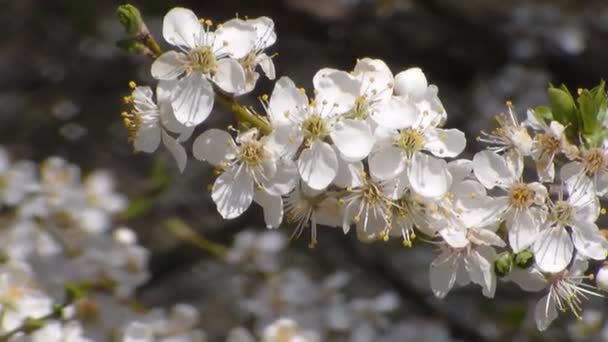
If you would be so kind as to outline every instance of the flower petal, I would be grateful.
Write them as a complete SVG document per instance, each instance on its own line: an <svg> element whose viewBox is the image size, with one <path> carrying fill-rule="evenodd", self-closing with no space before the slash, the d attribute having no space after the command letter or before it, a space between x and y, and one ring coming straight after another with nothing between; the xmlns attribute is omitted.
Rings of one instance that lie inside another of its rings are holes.
<svg viewBox="0 0 608 342"><path fill-rule="evenodd" d="M216 203L217 209L221 216L225 219L230 219L238 217L249 208L253 200L254 190L254 183L252 177L246 171L245 167L236 167L236 169L230 169L222 173L216 180L212 189L212 200Z"/></svg>
<svg viewBox="0 0 608 342"><path fill-rule="evenodd" d="M344 119L335 124L330 135L334 144L341 153L350 161L359 161L367 157L373 147L375 140L371 129L369 125L366 121L360 120Z"/></svg>
<svg viewBox="0 0 608 342"><path fill-rule="evenodd" d="M209 81L199 72L194 72L179 80L172 98L172 106L176 119L186 127L190 127L195 126L203 122L209 115L213 107L214 101L214 91Z"/></svg>
<svg viewBox="0 0 608 342"><path fill-rule="evenodd" d="M476 177L486 188L491 189L497 186L503 188L508 188L515 180L504 158L491 151L486 150L476 153L473 159L473 170Z"/></svg>
<svg viewBox="0 0 608 342"><path fill-rule="evenodd" d="M263 53L259 54L256 58L256 62L262 69L262 70L268 79L273 80L276 78L276 73L274 64L271 57Z"/></svg>
<svg viewBox="0 0 608 342"><path fill-rule="evenodd" d="M303 119L306 114L306 109L308 105L308 99L306 95L298 89L290 78L286 77L281 77L276 83L268 104L268 113L273 123L284 124L291 124L290 118L298 122L303 120Z"/></svg>
<svg viewBox="0 0 608 342"><path fill-rule="evenodd" d="M473 249L465 258L465 268L472 282L481 286L482 288L482 293L489 298L493 298L496 290L496 277L494 273L493 264L495 253L493 249L488 247L478 247L477 249Z"/></svg>
<svg viewBox="0 0 608 342"><path fill-rule="evenodd" d="M399 129L411 127L415 124L421 114L412 103L405 99L396 97L392 97L391 99L374 104L374 110L371 114L372 119L379 125L386 128L395 129Z"/></svg>
<svg viewBox="0 0 608 342"><path fill-rule="evenodd" d="M298 180L298 173L297 168L295 162L290 159L281 159L278 164L274 175L269 181L264 183L264 188L267 193L271 195L279 196L287 194L293 190Z"/></svg>
<svg viewBox="0 0 608 342"><path fill-rule="evenodd" d="M334 150L329 144L321 141L315 141L310 148L303 150L298 160L298 170L303 181L310 187L316 190L320 190L325 188L333 181L336 176L338 168L338 159Z"/></svg>
<svg viewBox="0 0 608 342"><path fill-rule="evenodd" d="M223 163L236 158L236 154L234 145L234 141L230 135L225 131L218 129L209 129L196 138L193 144L193 155L197 160L206 161L215 166L222 166Z"/></svg>
<svg viewBox="0 0 608 342"><path fill-rule="evenodd" d="M160 80L174 80L176 79L185 72L185 62L184 60L185 56L181 53L174 51L167 51L160 56L152 63L151 70L151 74L155 79Z"/></svg>
<svg viewBox="0 0 608 342"><path fill-rule="evenodd" d="M401 155L401 150L397 147L393 146L389 146L371 154L369 158L369 162L370 174L375 178L379 180L388 180L395 177L404 170L405 164Z"/></svg>
<svg viewBox="0 0 608 342"><path fill-rule="evenodd" d="M558 316L558 313L556 308L556 304L552 298L554 298L548 294L541 298L538 302L535 307L534 316L537 328L540 332L546 330L553 320L554 321Z"/></svg>
<svg viewBox="0 0 608 342"><path fill-rule="evenodd" d="M539 219L537 211L533 208L520 210L511 209L506 218L506 224L508 231L509 243L514 253L518 253L533 244L537 239L539 232Z"/></svg>
<svg viewBox="0 0 608 342"><path fill-rule="evenodd" d="M347 112L352 109L356 98L359 96L360 84L352 75L344 71L326 68L318 71L313 78L313 82L316 94L315 101L320 115L326 116L330 113L333 115Z"/></svg>
<svg viewBox="0 0 608 342"><path fill-rule="evenodd" d="M184 171L188 158L185 150L183 146L177 142L175 138L172 137L163 130L162 131L162 141L165 146L173 156L181 173Z"/></svg>
<svg viewBox="0 0 608 342"><path fill-rule="evenodd" d="M218 85L225 92L241 95L246 83L246 76L242 66L234 59L227 58L217 61L217 71L213 78L214 83Z"/></svg>
<svg viewBox="0 0 608 342"><path fill-rule="evenodd" d="M578 222L572 226L572 239L578 253L585 257L597 260L603 260L606 258L608 250L608 243L604 237L600 233L595 223Z"/></svg>
<svg viewBox="0 0 608 342"><path fill-rule="evenodd" d="M215 32L215 50L218 54L226 55L236 59L241 59L254 50L257 37L254 27L242 19L235 18L224 22Z"/></svg>
<svg viewBox="0 0 608 342"><path fill-rule="evenodd" d="M157 150L161 140L161 128L157 125L150 125L152 126L142 127L138 130L136 138L134 142L134 147L135 151L140 151L148 153L151 153Z"/></svg>
<svg viewBox="0 0 608 342"><path fill-rule="evenodd" d="M434 295L440 298L444 298L454 285L456 279L457 263L457 259L453 258L448 255L439 255L431 264L429 273L430 279L430 285Z"/></svg>
<svg viewBox="0 0 608 342"><path fill-rule="evenodd" d="M361 175L364 169L362 162L347 162L339 158L338 165L338 171L333 183L335 185L342 188L349 188L347 187L355 188L362 185L363 181Z"/></svg>
<svg viewBox="0 0 608 342"><path fill-rule="evenodd" d="M358 60L353 72L353 73L360 81L360 93L366 95L370 100L377 101L381 101L388 100L392 95L391 89L393 85L393 75L390 69L385 62L379 59L363 58Z"/></svg>
<svg viewBox="0 0 608 342"><path fill-rule="evenodd" d="M416 153L412 159L408 177L412 189L418 194L427 198L440 198L448 191L452 183L452 179L447 169L447 164L444 159L439 159L423 153Z"/></svg>
<svg viewBox="0 0 608 342"><path fill-rule="evenodd" d="M185 47L192 49L196 47L200 40L199 38L202 30L202 27L196 15L189 9L179 7L175 7L166 14L163 21L163 38L169 43L173 45Z"/></svg>
<svg viewBox="0 0 608 342"><path fill-rule="evenodd" d="M540 234L532 246L532 250L534 254L535 262L542 271L552 273L556 273L565 269L571 261L573 253L573 245L569 235L564 227L546 227Z"/></svg>
<svg viewBox="0 0 608 342"><path fill-rule="evenodd" d="M283 217L283 201L281 195L277 196L269 194L265 191L261 190L257 190L254 194L254 201L258 204L263 208L264 218L266 224L266 228L270 229L279 227L282 221Z"/></svg>
<svg viewBox="0 0 608 342"><path fill-rule="evenodd" d="M463 151L466 146L466 139L464 133L457 129L428 128L424 133L425 140L425 144L424 148L436 156L442 158L448 157L452 158L458 156Z"/></svg>
<svg viewBox="0 0 608 342"><path fill-rule="evenodd" d="M403 96L409 96L415 98L419 98L425 95L427 90L428 84L426 77L420 68L415 67L406 70L399 73L395 76L395 86L394 91L396 95Z"/></svg>

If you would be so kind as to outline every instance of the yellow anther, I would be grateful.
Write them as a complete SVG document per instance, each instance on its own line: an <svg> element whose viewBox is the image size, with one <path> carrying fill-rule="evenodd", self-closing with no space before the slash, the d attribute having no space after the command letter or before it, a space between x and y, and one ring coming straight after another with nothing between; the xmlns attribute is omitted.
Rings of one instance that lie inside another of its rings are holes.
<svg viewBox="0 0 608 342"><path fill-rule="evenodd" d="M605 208L601 208L600 212L602 215L606 214L606 209Z"/></svg>
<svg viewBox="0 0 608 342"><path fill-rule="evenodd" d="M583 89L582 88L578 88L577 90L577 94L580 96L583 92Z"/></svg>
<svg viewBox="0 0 608 342"><path fill-rule="evenodd" d="M123 97L123 101L125 104L129 104L133 102L133 100L132 96L125 96Z"/></svg>
<svg viewBox="0 0 608 342"><path fill-rule="evenodd" d="M267 102L269 100L269 96L266 94L262 94L261 96L261 100Z"/></svg>
<svg viewBox="0 0 608 342"><path fill-rule="evenodd" d="M206 191L211 192L212 192L213 186L212 184L208 184L206 187Z"/></svg>
<svg viewBox="0 0 608 342"><path fill-rule="evenodd" d="M134 81L130 81L128 84L131 89L135 89L137 86L135 82Z"/></svg>
<svg viewBox="0 0 608 342"><path fill-rule="evenodd" d="M290 113L287 109L284 113L283 111L283 115L285 118L289 118L290 114Z"/></svg>
<svg viewBox="0 0 608 342"><path fill-rule="evenodd" d="M410 248L412 245L411 241L403 240L402 245L403 243L404 247Z"/></svg>
<svg viewBox="0 0 608 342"><path fill-rule="evenodd" d="M205 21L204 19L204 24L208 26L212 26L213 24L212 20L208 19L206 19Z"/></svg>
<svg viewBox="0 0 608 342"><path fill-rule="evenodd" d="M352 192L353 191L352 186L351 188L350 186L346 188L347 193L348 192Z"/></svg>
<svg viewBox="0 0 608 342"><path fill-rule="evenodd" d="M306 92L306 90L302 87L298 89L300 90L299 91L303 94L307 93Z"/></svg>
<svg viewBox="0 0 608 342"><path fill-rule="evenodd" d="M506 104L508 107L512 107L512 101L511 100L507 100L506 103Z"/></svg>
<svg viewBox="0 0 608 342"><path fill-rule="evenodd" d="M355 223L359 223L361 218L359 217L361 216L357 215L353 217L353 222Z"/></svg>

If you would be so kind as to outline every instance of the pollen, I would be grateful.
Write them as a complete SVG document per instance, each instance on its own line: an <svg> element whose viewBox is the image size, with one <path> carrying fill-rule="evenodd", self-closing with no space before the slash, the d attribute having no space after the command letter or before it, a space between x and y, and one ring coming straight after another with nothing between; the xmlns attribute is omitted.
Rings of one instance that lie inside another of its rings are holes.
<svg viewBox="0 0 608 342"><path fill-rule="evenodd" d="M242 161L249 167L253 167L254 168L260 166L266 155L263 144L256 140L252 140L243 144L240 149L239 156Z"/></svg>
<svg viewBox="0 0 608 342"><path fill-rule="evenodd" d="M414 129L409 128L401 131L398 139L396 144L407 156L411 158L413 154L419 151L423 148L425 143L425 139L423 135L419 131Z"/></svg>
<svg viewBox="0 0 608 342"><path fill-rule="evenodd" d="M608 163L604 155L606 153L600 148L593 148L583 152L582 158L583 164L587 173L593 175L600 173L606 169Z"/></svg>
<svg viewBox="0 0 608 342"><path fill-rule="evenodd" d="M138 86L137 85L134 81L131 81L128 83L129 87L129 88L134 89Z"/></svg>
<svg viewBox="0 0 608 342"><path fill-rule="evenodd" d="M189 53L189 61L190 59L189 69L193 71L197 70L207 75L213 76L217 71L217 60L214 53L210 47L205 46L194 49Z"/></svg>
<svg viewBox="0 0 608 342"><path fill-rule="evenodd" d="M317 114L313 114L306 119L302 124L302 129L305 137L307 141L311 142L315 140L321 140L329 135L329 129L325 121L321 116Z"/></svg>
<svg viewBox="0 0 608 342"><path fill-rule="evenodd" d="M528 185L524 183L517 183L512 186L509 193L510 205L516 208L525 208L529 207L533 204L534 200L534 190L530 189Z"/></svg>

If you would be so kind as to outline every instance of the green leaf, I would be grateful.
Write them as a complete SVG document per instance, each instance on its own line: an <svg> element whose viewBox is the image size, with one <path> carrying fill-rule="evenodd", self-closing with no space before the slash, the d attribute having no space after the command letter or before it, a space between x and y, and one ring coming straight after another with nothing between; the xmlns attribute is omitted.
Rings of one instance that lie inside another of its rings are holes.
<svg viewBox="0 0 608 342"><path fill-rule="evenodd" d="M574 99L568 89L563 84L560 88L550 87L548 90L548 96L553 116L553 118L566 127L566 134L570 141L577 141L578 133L580 127L578 111Z"/></svg>
<svg viewBox="0 0 608 342"><path fill-rule="evenodd" d="M540 121L544 121L544 122L553 120L553 113L551 112L551 108L546 106L537 106L534 110L534 114L536 118Z"/></svg>
<svg viewBox="0 0 608 342"><path fill-rule="evenodd" d="M605 89L605 83L603 80L599 85L591 90L584 89L579 91L579 96L577 100L579 105L581 120L583 125L581 133L591 145L595 145L602 141L599 138L604 134L601 134L603 122L606 114L607 100Z"/></svg>

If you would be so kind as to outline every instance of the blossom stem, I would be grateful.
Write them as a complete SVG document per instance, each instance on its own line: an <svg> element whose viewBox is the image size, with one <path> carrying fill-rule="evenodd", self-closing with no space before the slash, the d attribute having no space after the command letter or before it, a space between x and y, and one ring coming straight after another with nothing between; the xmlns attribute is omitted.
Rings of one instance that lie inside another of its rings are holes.
<svg viewBox="0 0 608 342"><path fill-rule="evenodd" d="M182 240L187 242L208 253L223 259L227 251L227 247L219 243L210 240L198 234L184 222L176 218L173 218L166 221L165 223L167 227L174 235Z"/></svg>

